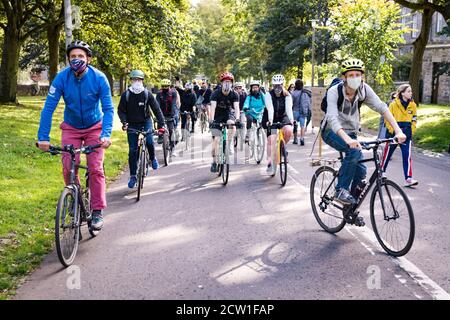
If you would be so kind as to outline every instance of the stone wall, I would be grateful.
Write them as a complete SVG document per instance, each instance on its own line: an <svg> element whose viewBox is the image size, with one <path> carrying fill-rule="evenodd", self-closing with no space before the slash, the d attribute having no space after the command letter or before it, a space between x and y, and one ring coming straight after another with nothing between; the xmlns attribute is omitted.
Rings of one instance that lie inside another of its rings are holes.
<svg viewBox="0 0 450 320"><path fill-rule="evenodd" d="M432 81L433 63L438 62L450 62L450 47L446 47L442 48L427 48L424 54L422 69L423 89L423 103L431 103L432 87ZM438 101L436 101L440 104L450 104L450 76L442 75L439 79Z"/></svg>

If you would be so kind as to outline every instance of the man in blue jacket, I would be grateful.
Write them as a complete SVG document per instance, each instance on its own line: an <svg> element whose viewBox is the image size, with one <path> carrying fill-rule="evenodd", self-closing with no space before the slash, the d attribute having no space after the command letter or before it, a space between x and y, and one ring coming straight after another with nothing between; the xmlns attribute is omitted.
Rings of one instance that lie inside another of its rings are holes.
<svg viewBox="0 0 450 320"><path fill-rule="evenodd" d="M93 213L92 228L99 230L103 227L103 219L102 210L106 208L106 190L105 177L103 169L104 150L112 144L110 139L113 126L114 110L110 88L107 78L103 73L90 65L92 57L92 50L85 42L77 40L71 43L67 48L66 52L71 66L64 69L57 74L50 87L44 107L42 111L38 133L38 147L44 151L48 151L50 144L50 135L53 114L62 95L65 103L64 120L60 126L62 133L62 145L71 144L76 148L86 145L91 145L101 143L103 147L86 156L89 169L89 173L91 197L91 206ZM62 154L64 182L69 183L70 173L70 155ZM78 155L77 162L81 160Z"/></svg>

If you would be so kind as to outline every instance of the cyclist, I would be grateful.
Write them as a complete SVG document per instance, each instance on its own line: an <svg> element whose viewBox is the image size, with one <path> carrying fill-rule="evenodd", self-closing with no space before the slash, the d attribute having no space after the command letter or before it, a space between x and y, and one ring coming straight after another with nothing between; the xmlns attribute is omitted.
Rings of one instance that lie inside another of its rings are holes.
<svg viewBox="0 0 450 320"><path fill-rule="evenodd" d="M364 65L362 61L358 59L347 59L342 64L342 76L345 78L343 84L333 86L328 89L327 94L327 110L325 118L322 125L322 136L324 141L333 148L345 154L339 173L335 196L336 200L344 204L354 204L356 201L352 195L357 187L366 176L366 168L363 164L358 162L364 158L363 157L360 144L357 140L357 133L360 128L360 112L359 107L362 101L372 109L382 114L387 121L391 124L395 132L396 137L400 143L404 142L406 137L398 125L385 103L381 101L372 88L363 81ZM343 101L342 105L338 105L339 96L343 97ZM341 92L337 92L340 87Z"/></svg>
<svg viewBox="0 0 450 320"><path fill-rule="evenodd" d="M118 108L118 114L124 131L128 131L128 128L136 130L152 131L153 129L151 118L150 107L158 122L159 134L164 134L164 118L161 110L153 95L145 88L143 83L145 75L141 70L133 70L130 74L131 85L128 90L124 92L121 96ZM128 158L130 173L130 178L128 184L128 188L134 188L137 182L136 176L138 156L138 134L135 132L128 132L128 137L129 151ZM146 138L146 142L150 160L154 170L158 170L158 162L155 156L155 148L153 142L153 136L151 132Z"/></svg>
<svg viewBox="0 0 450 320"><path fill-rule="evenodd" d="M212 120L210 124L211 132L213 137L212 148L212 153L213 161L211 165L211 172L217 172L218 168L215 157L219 139L221 135L221 131L212 129L217 129L217 123L238 124L239 121L234 116L239 113L239 98L236 92L233 91L232 88L234 77L230 72L224 72L219 77L221 84L213 93L211 97L211 118ZM233 127L228 130L228 139L227 143L230 150L231 140L237 130Z"/></svg>
<svg viewBox="0 0 450 320"><path fill-rule="evenodd" d="M195 116L194 107L197 99L196 98L195 92L193 90L193 85L190 83L186 83L185 86L185 90L186 91L182 92L181 99L181 106L180 110L182 113L185 112L189 112L191 115L191 123L192 127L190 128L186 128L187 120L187 115L185 114L181 114L181 129L184 130L190 130L191 133L193 133L196 119Z"/></svg>
<svg viewBox="0 0 450 320"><path fill-rule="evenodd" d="M404 84L399 86L395 100L391 102L389 109L396 120L399 126L406 135L407 138L404 144L400 145L402 153L405 182L404 186L409 187L417 185L419 181L412 179L412 161L411 157L412 153L412 136L416 133L417 115L417 106L413 100L411 86L408 84ZM389 162L397 146L397 145L387 144L383 152L382 162L381 165L384 173L386 170ZM393 127L389 123L385 122L388 133L387 135L390 136L394 133Z"/></svg>
<svg viewBox="0 0 450 320"><path fill-rule="evenodd" d="M171 81L168 79L163 79L161 82L162 89L157 93L156 98L165 119L166 124L169 131L169 141L170 147L174 157L175 155L175 142L175 120L177 108L176 103L177 99L177 95L175 90L170 90Z"/></svg>
<svg viewBox="0 0 450 320"><path fill-rule="evenodd" d="M273 123L279 122L283 123L283 131L286 147L292 135L292 126L294 121L292 107L292 98L288 91L283 86L285 80L284 76L280 74L273 75L272 82L273 88L266 96L266 107L267 111L266 115L267 119L263 119L263 125L267 132L268 139L267 150L268 164L267 169L267 173L271 174L273 171L271 159L272 146L275 146L276 142L276 130L270 130L269 126Z"/></svg>
<svg viewBox="0 0 450 320"><path fill-rule="evenodd" d="M51 84L44 107L41 113L40 124L38 132L38 147L44 151L48 151L50 146L50 135L53 114L62 95L65 102L64 120L60 127L62 131L62 145L70 144L77 148L86 145L102 144L102 148L86 156L89 169L89 176L91 196L92 220L92 228L99 231L103 226L103 218L102 211L107 207L105 177L103 168L104 150L111 145L111 135L113 126L114 110L109 82L103 73L90 65L92 58L92 51L88 44L80 40L76 40L67 46L66 53L70 66L59 72ZM63 152L62 158L64 179L66 184L70 181L71 156ZM80 156L75 159L80 163Z"/></svg>
<svg viewBox="0 0 450 320"><path fill-rule="evenodd" d="M245 138L245 143L248 143L249 139L248 135L248 131L251 127L253 122L261 121L265 107L265 100L264 96L260 91L260 82L257 80L255 80L250 83L250 93L247 97L244 103L243 110L245 113L246 120L246 124L245 129L246 129Z"/></svg>
<svg viewBox="0 0 450 320"><path fill-rule="evenodd" d="M203 99L201 107L203 112L207 115L208 119L210 118L210 109L212 90L208 87L208 83L205 81L203 81L201 89L199 91L199 95L203 96Z"/></svg>

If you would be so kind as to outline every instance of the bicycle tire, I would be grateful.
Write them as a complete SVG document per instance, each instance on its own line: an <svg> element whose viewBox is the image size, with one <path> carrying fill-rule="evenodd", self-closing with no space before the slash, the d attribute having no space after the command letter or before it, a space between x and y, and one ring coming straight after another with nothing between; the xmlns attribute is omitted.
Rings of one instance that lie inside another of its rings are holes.
<svg viewBox="0 0 450 320"><path fill-rule="evenodd" d="M77 198L77 195L73 188L66 187L61 194L57 206L55 221L55 243L59 260L64 267L69 267L75 259L78 248L80 232L80 210ZM69 195L74 200L72 205L74 210L72 218L74 221L72 221L69 228L73 230L69 235L68 239L72 246L68 247L64 241L61 241L61 233L60 226L64 224L65 225L66 210L68 205L66 199ZM75 222L75 225L72 223Z"/></svg>
<svg viewBox="0 0 450 320"><path fill-rule="evenodd" d="M388 179L384 179L381 186L386 186L383 193L384 203L386 209L386 204L388 198L391 203L391 208L395 208L397 211L398 206L392 204L392 194L389 190L388 186L392 187L396 191L397 191L401 199L399 202L406 205L407 215L409 219L409 226L410 228L408 238L404 246L397 250L392 249L389 247L393 245L390 245L380 234L380 230L384 229L377 225L375 214L375 199L377 194L379 194L379 186L377 185L372 192L370 203L370 215L372 227L376 237L381 246L389 255L397 257L403 256L409 252L413 244L415 235L415 222L413 210L410 202L408 197L401 187L394 182ZM390 230L395 230L391 226ZM394 236L390 238L393 240ZM397 236L395 238L399 239Z"/></svg>
<svg viewBox="0 0 450 320"><path fill-rule="evenodd" d="M282 140L280 143L280 164L279 162L280 169L280 173L281 185L284 187L286 185L287 179L287 156L284 142Z"/></svg>
<svg viewBox="0 0 450 320"><path fill-rule="evenodd" d="M265 137L261 129L257 129L256 134L257 143L256 146L256 160L257 164L260 164L262 162L264 155L265 147L266 142Z"/></svg>
<svg viewBox="0 0 450 320"><path fill-rule="evenodd" d="M223 146L223 156L222 175L222 181L224 186L227 185L229 177L229 160L227 148L226 141L224 141Z"/></svg>
<svg viewBox="0 0 450 320"><path fill-rule="evenodd" d="M164 165L167 166L168 166L168 155L169 149L168 151L169 146L169 142L168 135L165 133L164 132L163 139L163 147Z"/></svg>
<svg viewBox="0 0 450 320"><path fill-rule="evenodd" d="M137 196L136 201L140 201L141 190L143 187L144 173L145 167L145 163L146 159L145 158L145 154L141 147L140 146L138 150L139 158L138 163L137 182Z"/></svg>
<svg viewBox="0 0 450 320"><path fill-rule="evenodd" d="M338 212L334 215L324 211L328 209L328 204L326 204L325 209L321 208L315 203L318 201L322 202L325 195L322 195L321 190L318 190L318 187L327 188L329 184L319 180L322 174L327 172L331 174L330 179L336 175L337 171L330 167L326 166L323 166L317 169L311 180L310 189L310 197L311 207L316 220L321 227L326 231L330 233L336 233L342 230L346 223L344 219L342 210L337 210ZM336 223L334 226L330 226L331 223L328 223L321 218L319 211L323 213L331 219L332 217ZM328 191L330 196L335 190L334 186L331 186ZM322 182L320 186L317 186L317 182ZM318 191L318 197L316 200L316 193Z"/></svg>

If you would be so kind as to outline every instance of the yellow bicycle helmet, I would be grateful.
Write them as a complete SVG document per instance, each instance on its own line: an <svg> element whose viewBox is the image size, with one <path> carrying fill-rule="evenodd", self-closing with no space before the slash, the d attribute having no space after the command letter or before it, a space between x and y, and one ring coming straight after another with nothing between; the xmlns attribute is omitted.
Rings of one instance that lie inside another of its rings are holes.
<svg viewBox="0 0 450 320"><path fill-rule="evenodd" d="M353 59L348 59L343 62L341 68L342 75L349 71L359 71L363 73L364 73L364 64L361 60L351 58Z"/></svg>
<svg viewBox="0 0 450 320"><path fill-rule="evenodd" d="M161 86L166 87L170 86L171 85L171 81L168 79L162 79L161 82Z"/></svg>

